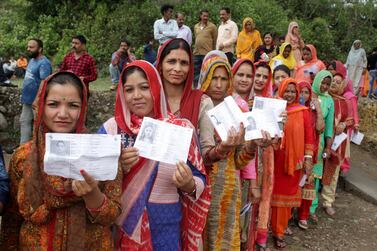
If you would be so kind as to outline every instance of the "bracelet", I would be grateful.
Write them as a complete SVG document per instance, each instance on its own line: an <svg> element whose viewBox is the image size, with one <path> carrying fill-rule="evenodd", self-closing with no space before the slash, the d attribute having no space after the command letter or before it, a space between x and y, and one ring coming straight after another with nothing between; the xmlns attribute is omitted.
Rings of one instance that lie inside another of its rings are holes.
<svg viewBox="0 0 377 251"><path fill-rule="evenodd" d="M314 158L310 155L304 155L304 158L308 158L311 159Z"/></svg>
<svg viewBox="0 0 377 251"><path fill-rule="evenodd" d="M196 191L196 182L194 178L193 177L194 183L194 189L190 192L189 193L184 191L182 191L183 194L188 196L192 196L195 195Z"/></svg>
<svg viewBox="0 0 377 251"><path fill-rule="evenodd" d="M104 195L104 198L101 204L98 208L92 208L86 207L87 210L91 213L97 213L102 211L103 209L107 204L108 200L107 196Z"/></svg>

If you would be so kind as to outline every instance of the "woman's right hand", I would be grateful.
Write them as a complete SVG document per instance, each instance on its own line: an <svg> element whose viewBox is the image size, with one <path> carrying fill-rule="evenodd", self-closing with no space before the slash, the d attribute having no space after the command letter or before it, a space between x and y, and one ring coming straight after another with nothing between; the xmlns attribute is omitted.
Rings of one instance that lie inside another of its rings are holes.
<svg viewBox="0 0 377 251"><path fill-rule="evenodd" d="M238 133L235 128L232 127L228 132L227 140L220 143L219 149L220 153L225 155L226 154L237 147L238 146L244 143L245 131L245 129L243 123L241 123L240 126Z"/></svg>
<svg viewBox="0 0 377 251"><path fill-rule="evenodd" d="M138 149L134 147L128 147L130 148L126 148L122 149L121 154L119 158L119 164L120 164L122 168L124 173L127 174L131 169L139 160L139 156Z"/></svg>

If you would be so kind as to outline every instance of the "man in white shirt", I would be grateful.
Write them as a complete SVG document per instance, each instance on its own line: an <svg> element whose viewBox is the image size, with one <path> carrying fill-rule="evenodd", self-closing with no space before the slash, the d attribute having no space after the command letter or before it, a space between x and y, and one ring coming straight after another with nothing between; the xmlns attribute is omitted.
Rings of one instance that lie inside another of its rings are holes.
<svg viewBox="0 0 377 251"><path fill-rule="evenodd" d="M176 21L172 19L171 19L173 12L173 6L171 5L166 4L161 7L161 11L162 19L156 20L154 24L154 39L158 41L160 45L162 44L169 39L177 37L178 31L178 26Z"/></svg>
<svg viewBox="0 0 377 251"><path fill-rule="evenodd" d="M177 38L181 38L185 40L189 43L190 47L192 44L192 32L190 28L188 26L184 25L185 19L185 17L183 13L177 12L175 16L178 27L178 33Z"/></svg>
<svg viewBox="0 0 377 251"><path fill-rule="evenodd" d="M223 51L227 56L230 64L233 65L234 59L234 48L237 41L238 33L238 29L237 24L230 19L231 17L231 13L229 8L225 7L220 10L220 17L221 23L218 29L218 34L217 38L216 49Z"/></svg>

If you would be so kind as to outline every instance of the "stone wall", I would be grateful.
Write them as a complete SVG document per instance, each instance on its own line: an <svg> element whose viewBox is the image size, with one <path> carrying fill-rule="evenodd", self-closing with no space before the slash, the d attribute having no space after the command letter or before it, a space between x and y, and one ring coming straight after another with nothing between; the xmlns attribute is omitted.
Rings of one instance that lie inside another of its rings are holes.
<svg viewBox="0 0 377 251"><path fill-rule="evenodd" d="M364 99L360 99L358 108L360 120L360 131L364 133L365 135L364 139L361 145L362 148L373 153L377 153L377 101L375 100Z"/></svg>
<svg viewBox="0 0 377 251"><path fill-rule="evenodd" d="M21 108L18 88L0 87L0 144L5 145L17 145L19 138L19 115L21 112ZM89 109L87 118L87 125L91 132L96 132L100 125L113 116L115 101L115 92L107 91L103 91L101 92L92 92L89 101ZM361 132L365 133L365 137L361 146L368 151L377 152L377 102L365 99L361 99L359 103L360 129Z"/></svg>

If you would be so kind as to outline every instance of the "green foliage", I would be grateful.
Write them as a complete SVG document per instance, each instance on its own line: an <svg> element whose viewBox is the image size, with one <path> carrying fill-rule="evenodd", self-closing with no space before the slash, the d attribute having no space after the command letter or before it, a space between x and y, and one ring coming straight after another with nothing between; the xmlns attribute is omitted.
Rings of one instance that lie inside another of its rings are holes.
<svg viewBox="0 0 377 251"><path fill-rule="evenodd" d="M147 0L143 1L135 0L77 0L73 1L61 0L1 0L0 5L0 57L17 56L25 51L27 40L32 37L40 37L45 43L45 54L50 57L55 65L59 64L70 49L71 37L76 34L82 34L86 36L88 41L88 51L96 58L99 69L106 73L112 52L118 48L120 39L124 37L130 40L138 58L142 57L144 44L153 36L153 24L155 20L161 18L160 11L160 5L167 2L175 5L175 11L186 13L186 23L191 28L198 22L199 10L204 9L209 9L211 22L219 25L219 9L224 6L230 7L232 11L232 18L241 29L243 18L252 16L258 30L262 33L269 31L281 35L286 33L288 25L291 20L297 21L300 25L303 37L306 43L314 44L318 50L318 56L323 59L337 58L344 60L352 43L356 39L361 39L367 51L376 46L377 34L377 8L372 0L366 1L352 1L351 5L348 1L336 0L319 0L315 1L307 0L198 0Z"/></svg>

